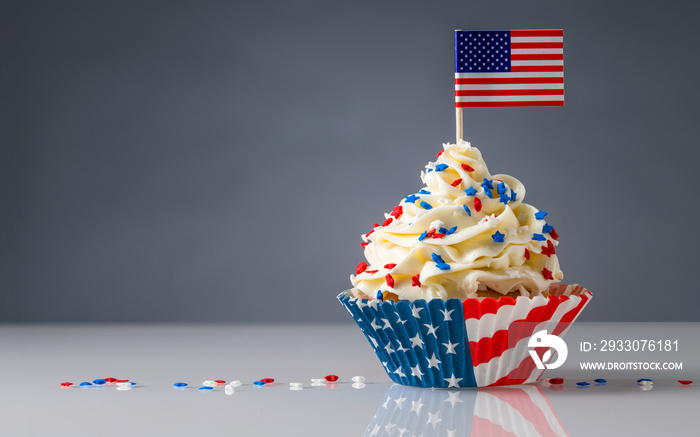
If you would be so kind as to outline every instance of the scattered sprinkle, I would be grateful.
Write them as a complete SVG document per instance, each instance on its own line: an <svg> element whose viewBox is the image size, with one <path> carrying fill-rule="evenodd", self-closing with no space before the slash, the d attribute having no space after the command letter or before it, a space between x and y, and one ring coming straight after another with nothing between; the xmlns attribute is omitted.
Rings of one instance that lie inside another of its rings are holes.
<svg viewBox="0 0 700 437"><path fill-rule="evenodd" d="M500 202L504 204L508 204L508 203L511 199L509 198L511 197L506 194L501 194L500 197Z"/></svg>
<svg viewBox="0 0 700 437"><path fill-rule="evenodd" d="M437 232L436 229L431 229L427 231L426 236L428 238L433 237L436 233Z"/></svg>
<svg viewBox="0 0 700 437"><path fill-rule="evenodd" d="M417 196L413 194L406 196L404 200L409 203L415 203L415 201L419 199L419 196Z"/></svg>
<svg viewBox="0 0 700 437"><path fill-rule="evenodd" d="M379 225L378 223L373 223L373 227L375 228L380 226Z"/></svg>
<svg viewBox="0 0 700 437"><path fill-rule="evenodd" d="M535 213L535 218L539 220L543 220L546 215L548 215L548 213L544 211L537 211L539 212Z"/></svg>
<svg viewBox="0 0 700 437"><path fill-rule="evenodd" d="M383 301L383 294L381 290L377 292L376 299L382 301Z"/></svg>
<svg viewBox="0 0 700 437"><path fill-rule="evenodd" d="M564 380L563 378L550 378L549 381L550 384L563 384Z"/></svg>
<svg viewBox="0 0 700 437"><path fill-rule="evenodd" d="M97 379L93 381L93 384L100 385L104 385L107 381L104 379Z"/></svg>
<svg viewBox="0 0 700 437"><path fill-rule="evenodd" d="M468 215L469 216L471 216L471 212L467 205L463 205L463 207L465 211Z"/></svg>
<svg viewBox="0 0 700 437"><path fill-rule="evenodd" d="M373 274L378 272L378 270L368 270L364 273L371 274Z"/></svg>
<svg viewBox="0 0 700 437"><path fill-rule="evenodd" d="M678 380L679 383L685 385L689 385L693 383L693 381L691 380Z"/></svg>
<svg viewBox="0 0 700 437"><path fill-rule="evenodd" d="M442 263L437 263L436 266L441 270L450 270L451 268L448 264Z"/></svg>
<svg viewBox="0 0 700 437"><path fill-rule="evenodd" d="M548 268L543 268L542 273L543 277L547 280L553 280L552 272L547 269Z"/></svg>
<svg viewBox="0 0 700 437"><path fill-rule="evenodd" d="M181 382L177 382L172 385L176 388L180 388L187 387L188 385L187 383Z"/></svg>
<svg viewBox="0 0 700 437"><path fill-rule="evenodd" d="M329 382L334 382L338 380L339 378L338 376L334 375L331 374L324 377L325 380Z"/></svg>
<svg viewBox="0 0 700 437"><path fill-rule="evenodd" d="M201 388L200 386L198 390L202 392L208 392L213 391L213 387L209 386L202 386Z"/></svg>
<svg viewBox="0 0 700 437"><path fill-rule="evenodd" d="M421 287L422 285L419 279L420 278L420 274L417 274L411 278L412 282L412 286L414 286Z"/></svg>
<svg viewBox="0 0 700 437"><path fill-rule="evenodd" d="M419 241L423 241L426 237L427 235L427 231L424 231L418 238Z"/></svg>
<svg viewBox="0 0 700 437"><path fill-rule="evenodd" d="M645 383L645 382L648 383L652 383L654 382L650 379L643 378L645 379L638 379L637 382L638 384Z"/></svg>
<svg viewBox="0 0 700 437"><path fill-rule="evenodd" d="M385 277L387 284L390 288L394 288L394 280L390 273L385 276Z"/></svg>
<svg viewBox="0 0 700 437"><path fill-rule="evenodd" d="M431 255L434 262L438 264L444 264L444 261L441 256L435 253L431 253L433 254Z"/></svg>
<svg viewBox="0 0 700 437"><path fill-rule="evenodd" d="M396 218L397 220L403 213L403 208L400 204L399 206L394 207L390 215Z"/></svg>
<svg viewBox="0 0 700 437"><path fill-rule="evenodd" d="M442 150L435 155L437 157L441 156L444 152L444 149Z"/></svg>
<svg viewBox="0 0 700 437"><path fill-rule="evenodd" d="M351 379L352 382L359 383L364 383L366 380L367 379L363 376L353 376Z"/></svg>
<svg viewBox="0 0 700 437"><path fill-rule="evenodd" d="M118 382L116 378L104 378L104 380L108 383L113 383Z"/></svg>
<svg viewBox="0 0 700 437"><path fill-rule="evenodd" d="M453 226L453 227L447 230L447 232L443 232L446 234L444 235L450 235L457 231L457 226Z"/></svg>
<svg viewBox="0 0 700 437"><path fill-rule="evenodd" d="M439 232L443 234L447 234L448 230L447 228L441 227L439 228Z"/></svg>
<svg viewBox="0 0 700 437"><path fill-rule="evenodd" d="M455 187L461 183L462 182L462 178L458 178L460 179L457 179L451 183L451 186Z"/></svg>
<svg viewBox="0 0 700 437"><path fill-rule="evenodd" d="M600 378L598 379L594 379L594 382L600 384L606 384L607 382L607 380Z"/></svg>
<svg viewBox="0 0 700 437"><path fill-rule="evenodd" d="M384 264L384 268L390 270L394 268L397 264L395 263L390 263L385 265Z"/></svg>
<svg viewBox="0 0 700 437"><path fill-rule="evenodd" d="M446 164L439 164L435 166L435 170L436 172L440 172L446 170L449 166Z"/></svg>
<svg viewBox="0 0 700 437"><path fill-rule="evenodd" d="M550 225L545 223L542 230L543 233L551 233L551 232L554 228Z"/></svg>
<svg viewBox="0 0 700 437"><path fill-rule="evenodd" d="M532 240L539 241L545 241L546 239L546 238L543 234L533 233Z"/></svg>
<svg viewBox="0 0 700 437"><path fill-rule="evenodd" d="M490 189L486 189L484 186L484 192L489 198L493 199L493 195Z"/></svg>
<svg viewBox="0 0 700 437"><path fill-rule="evenodd" d="M511 201L515 202L517 197L517 193L512 189L511 190Z"/></svg>
<svg viewBox="0 0 700 437"><path fill-rule="evenodd" d="M493 241L496 242L504 242L504 234L499 232L500 231L496 231L492 236Z"/></svg>
<svg viewBox="0 0 700 437"><path fill-rule="evenodd" d="M583 382L576 382L576 385L582 387L588 386L591 384L585 381L581 381Z"/></svg>
<svg viewBox="0 0 700 437"><path fill-rule="evenodd" d="M432 237L435 239L440 239L445 237L445 234L443 233L435 233Z"/></svg>
<svg viewBox="0 0 700 437"><path fill-rule="evenodd" d="M73 383L69 382L63 382L59 384L64 387L69 387L73 385Z"/></svg>
<svg viewBox="0 0 700 437"><path fill-rule="evenodd" d="M425 201L421 201L420 204L421 207L427 210L433 209L432 208L432 206L426 202Z"/></svg>
<svg viewBox="0 0 700 437"><path fill-rule="evenodd" d="M220 384L226 384L226 381L224 380L214 380L215 383Z"/></svg>
<svg viewBox="0 0 700 437"><path fill-rule="evenodd" d="M475 170L472 167L466 164L461 164L461 166L465 171L469 172L473 172Z"/></svg>
<svg viewBox="0 0 700 437"><path fill-rule="evenodd" d="M497 191L499 195L503 195L506 194L507 190L507 188L504 182L500 182L497 186Z"/></svg>
<svg viewBox="0 0 700 437"><path fill-rule="evenodd" d="M530 258L530 252L526 247L525 250L524 256L528 261Z"/></svg>
<svg viewBox="0 0 700 437"><path fill-rule="evenodd" d="M372 230L366 234L365 233L365 238L369 237L374 231L374 229Z"/></svg>
<svg viewBox="0 0 700 437"><path fill-rule="evenodd" d="M264 378L259 381L261 381L267 384L274 383L275 380L272 378Z"/></svg>
<svg viewBox="0 0 700 437"><path fill-rule="evenodd" d="M357 265L356 270L356 274L358 274L358 275L366 271L368 267L368 264L365 262L361 262Z"/></svg>
<svg viewBox="0 0 700 437"><path fill-rule="evenodd" d="M486 188L491 189L493 189L493 181L486 178L483 178L482 186L486 189Z"/></svg>
<svg viewBox="0 0 700 437"><path fill-rule="evenodd" d="M261 380L257 381L254 381L253 384L257 386L262 386L266 385L266 382L265 382Z"/></svg>
<svg viewBox="0 0 700 437"><path fill-rule="evenodd" d="M389 217L383 222L382 226L384 227L387 226L393 221L393 217Z"/></svg>
<svg viewBox="0 0 700 437"><path fill-rule="evenodd" d="M480 212L482 207L482 204L479 198L475 196L474 201L474 207L476 211L476 212Z"/></svg>
<svg viewBox="0 0 700 437"><path fill-rule="evenodd" d="M364 248L368 247L366 246L369 245L369 242L364 242L360 244L362 245L361 246Z"/></svg>
<svg viewBox="0 0 700 437"><path fill-rule="evenodd" d="M555 240L558 240L558 236L559 237L555 229L553 228L549 233L551 237Z"/></svg>
<svg viewBox="0 0 700 437"><path fill-rule="evenodd" d="M477 194L477 190L475 188L471 187L467 188L469 189L464 190L466 195L469 196L474 196Z"/></svg>
<svg viewBox="0 0 700 437"><path fill-rule="evenodd" d="M427 195L431 194L430 191L423 189L421 189L418 194L427 194Z"/></svg>

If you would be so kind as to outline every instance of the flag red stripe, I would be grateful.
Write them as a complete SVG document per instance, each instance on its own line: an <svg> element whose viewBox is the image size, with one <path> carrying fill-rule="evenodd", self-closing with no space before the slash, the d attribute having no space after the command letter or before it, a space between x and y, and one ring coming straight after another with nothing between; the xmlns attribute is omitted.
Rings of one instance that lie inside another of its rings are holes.
<svg viewBox="0 0 700 437"><path fill-rule="evenodd" d="M511 60L515 61L520 60L563 60L563 54L511 54Z"/></svg>
<svg viewBox="0 0 700 437"><path fill-rule="evenodd" d="M487 419L474 415L472 419L472 427L470 431L470 435L476 436L480 435L484 436L501 437L517 437L517 435L505 430L500 424L496 424Z"/></svg>
<svg viewBox="0 0 700 437"><path fill-rule="evenodd" d="M518 84L541 83L564 83L564 77L526 77L516 78L501 77L497 78L455 78L455 85L482 84Z"/></svg>
<svg viewBox="0 0 700 437"><path fill-rule="evenodd" d="M511 50L516 49L563 49L563 42L511 42Z"/></svg>
<svg viewBox="0 0 700 437"><path fill-rule="evenodd" d="M563 29L530 29L528 30L510 30L511 37L563 37Z"/></svg>
<svg viewBox="0 0 700 437"><path fill-rule="evenodd" d="M539 106L564 106L564 101L499 101L494 102L456 102L456 107L516 107Z"/></svg>
<svg viewBox="0 0 700 437"><path fill-rule="evenodd" d="M507 403L511 407L519 412L522 417L527 421L532 424L537 431L542 436L556 436L543 411L536 406L528 394L524 391L517 391L507 388L495 388L484 391L487 393L496 397L503 402ZM540 386L533 386L535 387L541 391ZM544 397L543 393L540 395Z"/></svg>
<svg viewBox="0 0 700 437"><path fill-rule="evenodd" d="M498 96L509 95L564 95L564 89L512 89L510 90L459 90L455 91L455 96L493 96L500 95Z"/></svg>
<svg viewBox="0 0 700 437"><path fill-rule="evenodd" d="M563 72L563 65L557 66L551 66L544 65L540 66L511 66L511 72L515 73L518 72Z"/></svg>

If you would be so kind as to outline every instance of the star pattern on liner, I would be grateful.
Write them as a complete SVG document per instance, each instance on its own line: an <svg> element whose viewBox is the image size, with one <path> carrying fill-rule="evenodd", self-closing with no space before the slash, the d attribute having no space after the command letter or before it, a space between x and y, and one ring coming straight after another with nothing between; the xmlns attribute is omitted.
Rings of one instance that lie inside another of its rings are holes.
<svg viewBox="0 0 700 437"><path fill-rule="evenodd" d="M392 429L397 425L389 421L389 423L385 426L385 430L390 434Z"/></svg>
<svg viewBox="0 0 700 437"><path fill-rule="evenodd" d="M387 397L387 398L382 406L384 408L388 410L389 410L389 404L392 400L392 398L388 396Z"/></svg>
<svg viewBox="0 0 700 437"><path fill-rule="evenodd" d="M420 410L423 406L424 405L422 402L422 397L417 401L413 401L411 402L412 406L411 408L411 412L415 412L418 414L420 414Z"/></svg>
<svg viewBox="0 0 700 437"><path fill-rule="evenodd" d="M375 349L376 348L378 347L378 343L376 339L374 337L370 336L368 337L372 343Z"/></svg>
<svg viewBox="0 0 700 437"><path fill-rule="evenodd" d="M420 319L421 318L419 313L425 308L413 306L412 309L412 314L414 318Z"/></svg>
<svg viewBox="0 0 700 437"><path fill-rule="evenodd" d="M412 376L415 376L420 378L423 374L420 369L420 366L418 365L414 366L416 367L411 367L411 370Z"/></svg>
<svg viewBox="0 0 700 437"><path fill-rule="evenodd" d="M432 334L433 335L437 338L436 330L440 328L429 324L423 324L428 328L428 333L427 331L426 336Z"/></svg>
<svg viewBox="0 0 700 437"><path fill-rule="evenodd" d="M358 308L358 309L362 310L363 308L368 306L368 304L364 302L364 299L362 299L358 298L356 301L356 305Z"/></svg>
<svg viewBox="0 0 700 437"><path fill-rule="evenodd" d="M424 344L423 340L421 338L419 333L415 333L417 334L413 337L408 339L411 341L413 349L414 348L419 347L422 349Z"/></svg>
<svg viewBox="0 0 700 437"><path fill-rule="evenodd" d="M444 309L446 310L438 310L443 314L444 318L444 321L451 321L451 313L454 312L454 308L453 310Z"/></svg>
<svg viewBox="0 0 700 437"><path fill-rule="evenodd" d="M372 431L369 435L369 437L377 436L381 428L377 425L375 425Z"/></svg>
<svg viewBox="0 0 700 437"><path fill-rule="evenodd" d="M393 348L391 347L391 343L387 343L385 347L384 348L387 352L388 353L390 354L395 352Z"/></svg>
<svg viewBox="0 0 700 437"><path fill-rule="evenodd" d="M381 329L381 326L377 325L376 322L377 319L376 318L371 321L370 325L375 331L379 331L377 330Z"/></svg>
<svg viewBox="0 0 700 437"><path fill-rule="evenodd" d="M456 354L454 347L460 344L458 343L452 343L452 342L448 340L448 343L442 343L447 349L446 353L449 354Z"/></svg>
<svg viewBox="0 0 700 437"><path fill-rule="evenodd" d="M409 430L405 428L397 428L398 433L399 431L398 437L402 437L404 433L405 433Z"/></svg>
<svg viewBox="0 0 700 437"><path fill-rule="evenodd" d="M448 388L454 387L459 388L459 382L464 378L456 378L454 374L454 372L451 377L452 378L444 378L445 381L449 383Z"/></svg>
<svg viewBox="0 0 700 437"><path fill-rule="evenodd" d="M393 373L397 374L400 377L406 377L406 376L403 372L401 368L399 366Z"/></svg>
<svg viewBox="0 0 700 437"><path fill-rule="evenodd" d="M406 352L409 350L407 349L402 345L400 345L396 350L396 352Z"/></svg>
<svg viewBox="0 0 700 437"><path fill-rule="evenodd" d="M447 430L447 437L456 437L456 431L458 430L454 429L456 430Z"/></svg>
<svg viewBox="0 0 700 437"><path fill-rule="evenodd" d="M459 392L455 392L452 391L448 392L448 398L443 402L448 402L452 405L453 409L456 403L460 403L464 402L459 398Z"/></svg>
<svg viewBox="0 0 700 437"><path fill-rule="evenodd" d="M437 358L435 353L433 353L432 358L430 358L428 359L429 365L428 367L429 369L434 367L435 368L439 370L440 369L439 364L441 364L441 361Z"/></svg>
<svg viewBox="0 0 700 437"><path fill-rule="evenodd" d="M434 427L432 428L435 429L436 425L443 420L439 417L440 412L438 409L438 412L434 413L427 413L429 414L429 418L425 425L430 424Z"/></svg>
<svg viewBox="0 0 700 437"><path fill-rule="evenodd" d="M382 318L381 320L384 324L385 325L381 328L384 329L392 329L391 325L388 319L386 319Z"/></svg>
<svg viewBox="0 0 700 437"><path fill-rule="evenodd" d="M403 403L407 398L406 398L402 396L401 395L398 399L394 399L397 408L401 409Z"/></svg>

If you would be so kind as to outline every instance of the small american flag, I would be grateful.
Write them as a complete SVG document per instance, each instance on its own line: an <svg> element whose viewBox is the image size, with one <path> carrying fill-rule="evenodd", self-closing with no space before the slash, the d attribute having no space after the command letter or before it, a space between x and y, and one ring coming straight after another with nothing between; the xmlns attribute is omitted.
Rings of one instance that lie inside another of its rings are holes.
<svg viewBox="0 0 700 437"><path fill-rule="evenodd" d="M455 30L455 107L475 107L532 106L564 106L563 49L563 30L548 30L467 31Z"/></svg>

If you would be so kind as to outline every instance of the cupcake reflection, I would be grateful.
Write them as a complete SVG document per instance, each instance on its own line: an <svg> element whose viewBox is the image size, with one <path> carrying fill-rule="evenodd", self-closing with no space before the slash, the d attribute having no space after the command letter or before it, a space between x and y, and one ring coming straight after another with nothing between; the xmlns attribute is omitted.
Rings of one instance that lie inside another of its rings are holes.
<svg viewBox="0 0 700 437"><path fill-rule="evenodd" d="M552 408L539 385L529 385L485 388L470 390L430 390L393 384L388 390L374 417L363 434L366 437L399 436L409 437L418 436L428 437L489 436L501 435L516 436L569 436Z"/></svg>

